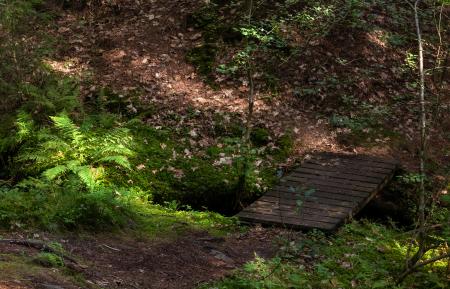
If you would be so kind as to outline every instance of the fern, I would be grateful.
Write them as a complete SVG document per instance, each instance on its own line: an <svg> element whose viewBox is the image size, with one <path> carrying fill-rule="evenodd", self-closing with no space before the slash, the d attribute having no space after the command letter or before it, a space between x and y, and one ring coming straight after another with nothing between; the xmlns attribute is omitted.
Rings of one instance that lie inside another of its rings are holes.
<svg viewBox="0 0 450 289"><path fill-rule="evenodd" d="M33 122L30 116L24 112L19 112L17 119L16 124L18 130L17 135L17 140L21 141L23 140L30 135L33 126Z"/></svg>
<svg viewBox="0 0 450 289"><path fill-rule="evenodd" d="M99 158L99 162L106 163L111 162L109 163L114 163L122 167L129 169L131 169L131 165L129 161L128 162L128 158L122 155L115 155L113 156L107 156L100 159Z"/></svg>
<svg viewBox="0 0 450 289"><path fill-rule="evenodd" d="M90 166L81 166L76 168L76 173L77 175L84 184L92 191L96 188L96 184L97 184L96 180L93 174Z"/></svg>
<svg viewBox="0 0 450 289"><path fill-rule="evenodd" d="M57 166L56 166L46 170L43 172L43 176L44 176L50 180L52 180L56 178L65 173L68 169L69 168L65 165L59 165Z"/></svg>
<svg viewBox="0 0 450 289"><path fill-rule="evenodd" d="M72 140L72 142L76 145L80 143L83 138L83 136L79 129L66 114L63 114L59 116L54 116L50 117L51 119L54 123L55 127L59 129L63 134L65 136Z"/></svg>
<svg viewBox="0 0 450 289"><path fill-rule="evenodd" d="M95 190L103 181L105 177L104 170L112 164L128 170L132 168L128 158L134 154L130 147L132 139L129 135L129 131L125 129L115 129L109 132L102 133L82 130L71 120L67 114L59 114L61 115L51 117L53 124L53 130L43 129L37 132L36 138L38 145L32 143L26 148L22 150L16 160L26 165L45 178L50 180L67 177L70 173L75 176L91 191Z"/></svg>

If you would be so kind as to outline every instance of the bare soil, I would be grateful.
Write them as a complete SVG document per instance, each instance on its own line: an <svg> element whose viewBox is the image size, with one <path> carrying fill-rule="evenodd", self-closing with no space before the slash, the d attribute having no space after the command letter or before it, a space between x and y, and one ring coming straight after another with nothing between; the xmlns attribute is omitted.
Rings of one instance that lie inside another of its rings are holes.
<svg viewBox="0 0 450 289"><path fill-rule="evenodd" d="M219 279L257 256L264 258L269 258L275 256L279 237L290 233L280 229L270 229L258 227L254 227L244 233L234 233L224 237L214 237L205 232L197 231L190 231L176 238L168 240L152 240L124 234L105 234L78 236L74 235L56 236L45 233L34 235L43 240L60 242L64 247L79 263L76 267L68 265L69 269L47 268L42 267L36 270L31 263L23 263L31 268L25 270L18 276L4 276L0 273L0 288L43 288L52 289L66 288L70 289L81 288L142 288L196 288L199 284ZM36 249L2 243L0 247L1 256L0 260L17 256L31 258L38 253ZM27 235L16 233L7 237L22 238ZM73 276L78 276L78 280L85 280L83 285L78 284Z"/></svg>

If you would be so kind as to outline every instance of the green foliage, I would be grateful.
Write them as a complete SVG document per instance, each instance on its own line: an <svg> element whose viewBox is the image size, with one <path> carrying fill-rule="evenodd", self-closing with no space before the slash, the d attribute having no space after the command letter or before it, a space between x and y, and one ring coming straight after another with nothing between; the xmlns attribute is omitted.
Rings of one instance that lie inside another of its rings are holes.
<svg viewBox="0 0 450 289"><path fill-rule="evenodd" d="M291 133L288 133L283 135L276 140L276 146L272 153L275 159L282 162L290 156L294 147L294 141L293 137Z"/></svg>
<svg viewBox="0 0 450 289"><path fill-rule="evenodd" d="M130 171L126 179L118 175L114 178L124 186L131 180L133 184L147 191L150 199L157 203L162 204L175 202L198 209L206 208L225 213L230 213L234 204L236 191L239 187L239 177L242 172L245 152L241 142L241 137L219 137L220 145L207 147L201 152L195 152L196 148L192 148L189 142L190 135L178 136L169 131L153 129L134 120L128 126L133 134L135 156L131 158L132 166L139 169ZM262 162L265 152L258 150L252 150L249 161L253 164L246 169L250 176L245 186L249 196L254 196L264 190L273 179L273 168ZM224 128L223 134L228 135L228 128ZM175 139L184 139L184 141L175 141ZM257 161L260 167L254 166Z"/></svg>
<svg viewBox="0 0 450 289"><path fill-rule="evenodd" d="M73 174L78 177L85 186L91 191L99 187L101 183L106 181L106 176L105 167L113 165L127 169L130 169L130 164L127 158L134 154L130 148L132 140L127 129L119 128L106 132L97 133L90 131L84 131L74 124L72 120L65 113L58 116L51 117L54 126L54 130L43 129L38 131L32 138L36 141L29 143L24 146L16 159L19 163L28 165L26 171L33 173L41 173L49 180L53 180Z"/></svg>
<svg viewBox="0 0 450 289"><path fill-rule="evenodd" d="M443 273L445 268L444 264L432 266L420 271L418 275L412 276L401 285L395 285L396 275L400 273L402 269L409 242L407 236L401 234L397 231L383 226L365 222L361 223L354 222L345 226L334 236L328 237L316 231L309 232L304 238L297 241L286 240L279 257L269 260L258 258L244 266L244 268L233 275L213 285L207 285L200 288L259 288L349 288L398 288L446 288L447 284Z"/></svg>
<svg viewBox="0 0 450 289"><path fill-rule="evenodd" d="M42 252L38 254L38 255L34 257L33 262L45 267L54 267L52 268L64 267L64 261L62 257L52 253Z"/></svg>
<svg viewBox="0 0 450 289"><path fill-rule="evenodd" d="M62 78L49 73L45 82L38 86L27 83L21 84L20 91L26 100L20 109L31 114L33 118L42 123L43 122L48 120L48 115L52 115L60 113L63 111L69 111L73 112L80 109L80 103L78 99L79 93L78 83L74 80L69 78Z"/></svg>
<svg viewBox="0 0 450 289"><path fill-rule="evenodd" d="M254 128L251 133L251 140L254 146L263 146L268 144L270 140L270 135L267 129L263 128Z"/></svg>
<svg viewBox="0 0 450 289"><path fill-rule="evenodd" d="M26 18L36 14L34 8L41 4L44 1L40 0L0 0L0 23L4 26L11 31L14 31L22 27L18 25Z"/></svg>
<svg viewBox="0 0 450 289"><path fill-rule="evenodd" d="M101 229L121 227L137 213L133 211L132 199L141 195L120 188L108 187L102 187L91 193L87 193L80 185L79 181L73 178L63 184L48 181L44 179L36 179L30 178L23 181L14 187L0 187L0 194L2 201L0 205L0 222L2 226L7 227L19 228L33 226L53 230L59 229L94 228Z"/></svg>
<svg viewBox="0 0 450 289"><path fill-rule="evenodd" d="M338 134L339 140L345 143L372 145L380 141L385 138L392 138L396 136L394 132L389 127L385 125L386 120L391 117L391 112L388 106L371 104L367 102L358 100L351 96L344 96L340 98L342 102L341 113L335 113L330 116L330 124L334 127L338 129Z"/></svg>

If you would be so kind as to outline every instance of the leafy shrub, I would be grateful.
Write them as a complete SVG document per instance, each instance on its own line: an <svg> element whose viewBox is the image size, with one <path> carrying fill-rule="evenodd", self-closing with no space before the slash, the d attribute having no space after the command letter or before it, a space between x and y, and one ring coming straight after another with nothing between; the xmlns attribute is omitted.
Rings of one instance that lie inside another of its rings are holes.
<svg viewBox="0 0 450 289"><path fill-rule="evenodd" d="M84 190L77 179L72 179L64 184L50 182L44 179L28 178L14 187L0 187L0 227L38 227L52 230L59 229L93 228L104 229L122 226L136 214L133 205L133 198L140 198L138 192L128 191L124 189L110 187L100 188L93 192L88 192Z"/></svg>

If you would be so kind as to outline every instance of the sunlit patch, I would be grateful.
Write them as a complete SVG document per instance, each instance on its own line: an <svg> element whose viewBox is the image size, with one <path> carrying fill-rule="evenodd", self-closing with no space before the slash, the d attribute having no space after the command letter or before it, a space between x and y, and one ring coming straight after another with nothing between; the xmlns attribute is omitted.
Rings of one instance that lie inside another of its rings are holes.
<svg viewBox="0 0 450 289"><path fill-rule="evenodd" d="M43 61L44 64L52 70L69 76L81 76L86 69L86 65L81 62L78 58L70 58L72 59L60 60L62 61L48 59Z"/></svg>
<svg viewBox="0 0 450 289"><path fill-rule="evenodd" d="M124 50L120 49L114 49L116 50L109 51L104 53L103 55L105 59L114 62L121 61L127 54Z"/></svg>
<svg viewBox="0 0 450 289"><path fill-rule="evenodd" d="M386 48L388 43L387 42L387 35L385 31L381 30L374 30L372 31L367 33L367 39L372 43L384 48Z"/></svg>

